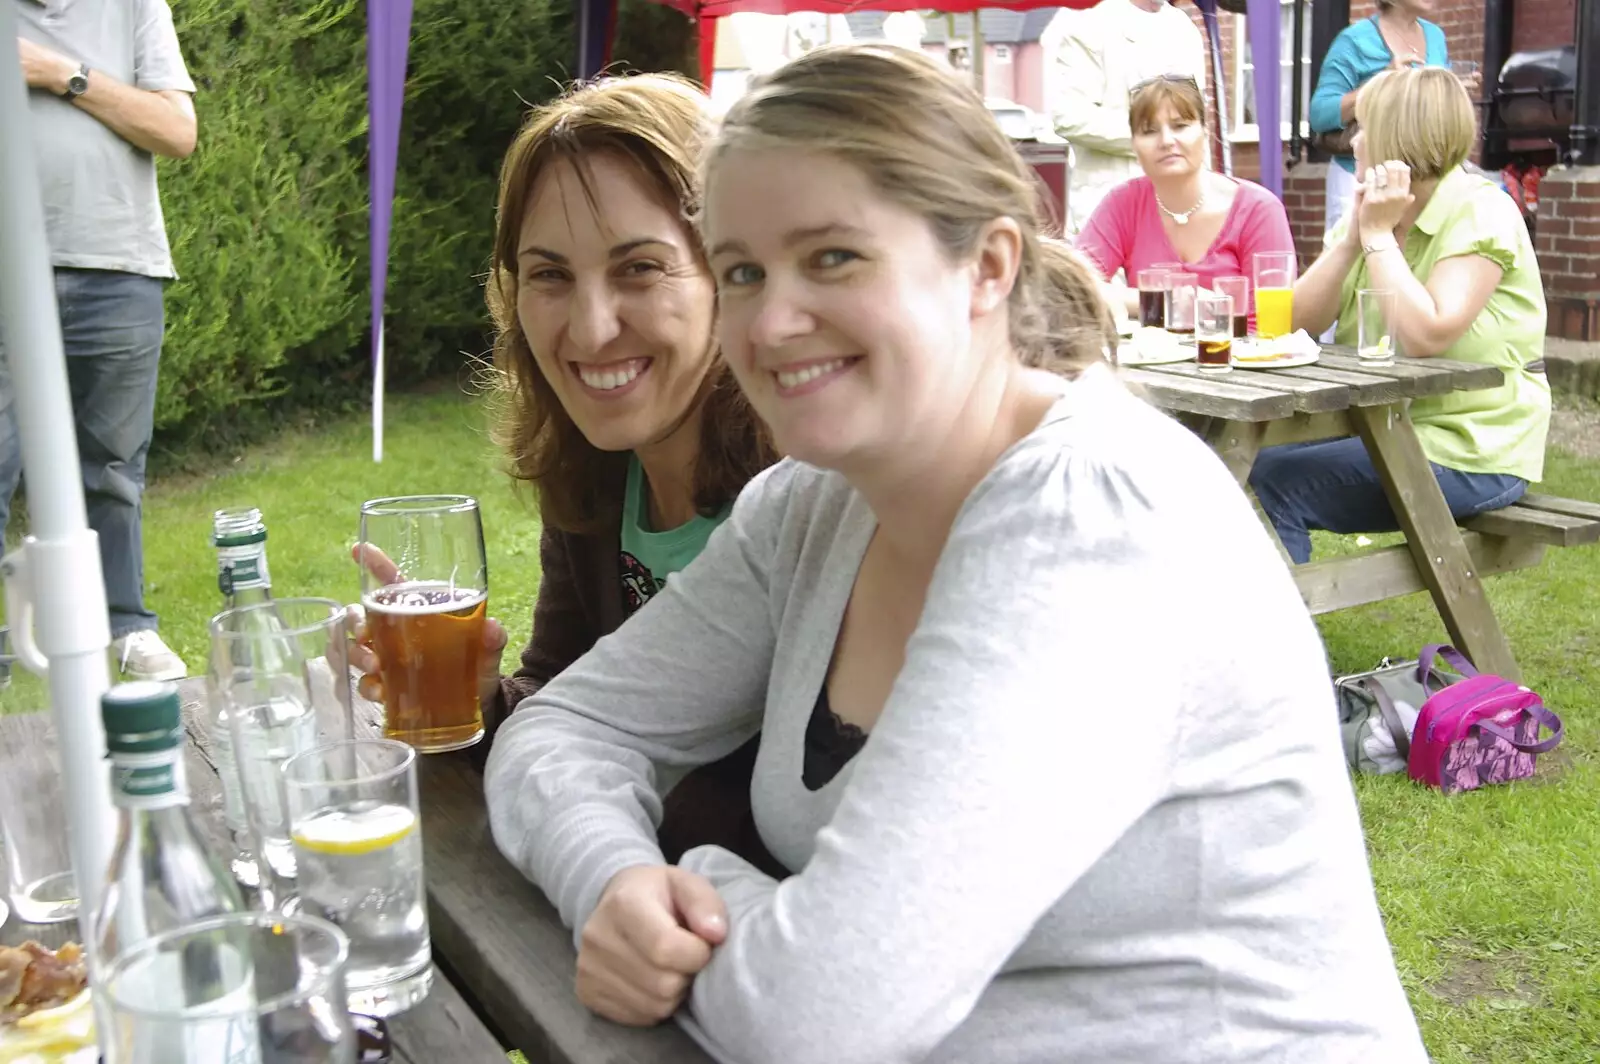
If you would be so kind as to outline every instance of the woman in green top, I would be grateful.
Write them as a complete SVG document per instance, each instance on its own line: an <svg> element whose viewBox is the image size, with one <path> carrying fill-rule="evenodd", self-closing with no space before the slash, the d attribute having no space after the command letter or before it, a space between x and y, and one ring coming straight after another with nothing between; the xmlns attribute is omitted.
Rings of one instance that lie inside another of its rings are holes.
<svg viewBox="0 0 1600 1064"><path fill-rule="evenodd" d="M1294 286L1294 326L1317 336L1338 318L1337 340L1352 346L1356 341L1356 292L1378 288L1395 294L1389 330L1402 357L1437 357L1495 365L1504 372L1504 383L1492 388L1419 398L1411 404L1411 419L1453 514L1461 518L1512 504L1541 476L1552 399L1541 363L1547 315L1540 272L1527 229L1514 202L1496 185L1463 169L1476 135L1475 111L1460 81L1446 69L1420 68L1382 73L1363 86L1356 108L1361 130L1354 139L1358 184L1351 212L1327 237L1325 251ZM1312 528L1344 533L1391 531L1398 527L1365 446L1354 438L1265 449L1258 457L1249 481L1293 560L1309 561Z"/></svg>

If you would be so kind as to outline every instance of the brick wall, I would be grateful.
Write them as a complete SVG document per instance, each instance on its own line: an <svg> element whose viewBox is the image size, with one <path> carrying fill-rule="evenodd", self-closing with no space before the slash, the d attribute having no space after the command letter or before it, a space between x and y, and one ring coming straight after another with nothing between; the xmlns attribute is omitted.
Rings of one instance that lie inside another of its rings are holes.
<svg viewBox="0 0 1600 1064"><path fill-rule="evenodd" d="M1575 0L1517 0L1512 37L1512 51L1520 51L1552 48L1573 44L1575 40Z"/></svg>
<svg viewBox="0 0 1600 1064"><path fill-rule="evenodd" d="M1321 252L1323 244L1325 209L1325 187L1327 164L1302 163L1291 169L1285 177L1284 198L1301 270L1306 269Z"/></svg>
<svg viewBox="0 0 1600 1064"><path fill-rule="evenodd" d="M1485 0L1439 0L1432 19L1444 30L1452 57L1482 62ZM1563 28L1558 31L1540 28L1541 32L1558 39L1555 43L1570 43L1573 38L1573 0L1515 0L1518 4L1517 22L1519 34L1524 32L1524 9L1537 13L1534 17L1556 19ZM1236 49L1243 46L1243 33L1235 34L1235 17L1224 12L1218 21L1226 75L1231 81L1237 68ZM1259 148L1254 142L1236 142L1232 145L1235 175L1254 180L1259 179L1260 169ZM1350 17L1352 22L1367 18L1378 10L1374 0L1350 0ZM1203 22L1197 8L1185 4L1186 9L1204 34ZM1554 46L1517 43L1516 48ZM1208 66L1208 93L1212 92ZM1232 108L1236 92L1229 102Z"/></svg>
<svg viewBox="0 0 1600 1064"><path fill-rule="evenodd" d="M1481 64L1483 57L1485 6L1483 0L1440 0L1431 21L1436 22L1444 32L1451 59L1470 60ZM1521 21L1523 16L1522 10L1517 11L1517 20Z"/></svg>
<svg viewBox="0 0 1600 1064"><path fill-rule="evenodd" d="M1600 167L1573 168L1561 167L1550 170L1541 181L1536 248L1543 275L1549 309L1548 335L1571 339L1600 341Z"/></svg>

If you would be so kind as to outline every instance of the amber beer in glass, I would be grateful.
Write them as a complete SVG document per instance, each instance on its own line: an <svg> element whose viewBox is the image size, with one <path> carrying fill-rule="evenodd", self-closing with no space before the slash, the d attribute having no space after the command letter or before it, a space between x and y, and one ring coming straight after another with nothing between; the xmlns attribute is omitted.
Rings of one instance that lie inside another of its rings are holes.
<svg viewBox="0 0 1600 1064"><path fill-rule="evenodd" d="M361 567L362 595L369 641L378 658L385 713L384 736L404 742L423 754L468 747L482 739L484 729L477 682L483 662L488 586L481 519L477 501L467 496L413 496L372 500L362 505L361 545L378 550L392 565L374 564L371 553Z"/></svg>
<svg viewBox="0 0 1600 1064"><path fill-rule="evenodd" d="M1230 296L1209 292L1196 300L1196 313L1197 367L1202 373L1213 374L1229 373L1232 368L1232 336L1233 301Z"/></svg>

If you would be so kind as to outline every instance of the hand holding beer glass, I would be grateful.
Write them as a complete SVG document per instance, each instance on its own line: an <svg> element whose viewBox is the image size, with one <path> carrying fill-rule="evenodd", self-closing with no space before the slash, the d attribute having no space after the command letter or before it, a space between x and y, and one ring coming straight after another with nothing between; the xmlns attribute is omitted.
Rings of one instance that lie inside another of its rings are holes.
<svg viewBox="0 0 1600 1064"><path fill-rule="evenodd" d="M375 655L385 713L384 736L407 743L424 754L468 747L482 739L484 728L480 700L480 676L499 666L486 638L488 582L481 519L477 501L467 496L415 496L371 500L362 506L360 539L355 549L360 565L365 621L363 639ZM497 636L503 648L504 631Z"/></svg>

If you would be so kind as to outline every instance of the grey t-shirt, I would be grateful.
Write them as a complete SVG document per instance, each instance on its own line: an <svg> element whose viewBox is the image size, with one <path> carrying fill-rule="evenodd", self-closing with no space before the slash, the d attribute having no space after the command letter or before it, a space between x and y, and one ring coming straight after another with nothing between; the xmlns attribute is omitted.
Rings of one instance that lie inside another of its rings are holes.
<svg viewBox="0 0 1600 1064"><path fill-rule="evenodd" d="M73 103L41 88L28 92L48 242L53 266L110 270L163 278L175 277L158 191L155 161L151 154L129 143ZM20 35L136 88L152 91L195 91L182 57L167 0L5 0L17 9Z"/></svg>
<svg viewBox="0 0 1600 1064"><path fill-rule="evenodd" d="M484 780L494 840L579 929L617 870L662 861L651 830L663 793L690 766L724 756L762 729L751 800L762 841L794 874L780 883L719 847L693 848L679 862L713 882L730 910L730 934L698 977L679 1022L726 1064L1268 1064L1422 1063L1426 1057L1384 934L1340 743L1325 655L1290 574L1233 478L1199 440L1096 368L1072 384L1041 425L1003 455L956 515L891 694L859 755L815 791L803 782L804 735L875 520L864 499L839 475L787 460L751 482L703 552L645 608L520 707L498 733Z"/></svg>

